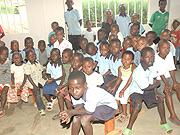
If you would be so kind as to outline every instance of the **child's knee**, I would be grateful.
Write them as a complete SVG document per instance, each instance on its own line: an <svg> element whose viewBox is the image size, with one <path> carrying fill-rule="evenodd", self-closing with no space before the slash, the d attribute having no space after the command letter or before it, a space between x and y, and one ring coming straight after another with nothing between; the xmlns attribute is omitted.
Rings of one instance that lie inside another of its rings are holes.
<svg viewBox="0 0 180 135"><path fill-rule="evenodd" d="M137 109L141 109L142 107L142 101L138 100L136 102L135 100L134 108Z"/></svg>
<svg viewBox="0 0 180 135"><path fill-rule="evenodd" d="M9 88L10 87L6 86L2 89L1 94L2 95L6 95L9 89Z"/></svg>
<svg viewBox="0 0 180 135"><path fill-rule="evenodd" d="M81 124L84 128L88 123L90 123L92 119L91 119L90 115L83 115L81 118Z"/></svg>
<svg viewBox="0 0 180 135"><path fill-rule="evenodd" d="M72 124L76 124L81 123L81 116L75 117L77 116L74 116Z"/></svg>

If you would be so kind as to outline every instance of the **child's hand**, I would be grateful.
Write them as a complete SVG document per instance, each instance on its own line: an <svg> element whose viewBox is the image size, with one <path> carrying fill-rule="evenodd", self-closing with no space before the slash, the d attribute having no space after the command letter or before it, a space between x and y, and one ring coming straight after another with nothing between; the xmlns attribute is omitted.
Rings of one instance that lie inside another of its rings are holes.
<svg viewBox="0 0 180 135"><path fill-rule="evenodd" d="M157 101L158 100L158 96L162 102L164 98L162 95L155 93L155 97Z"/></svg>
<svg viewBox="0 0 180 135"><path fill-rule="evenodd" d="M180 83L177 82L173 84L172 89L176 91L178 91L180 88Z"/></svg>
<svg viewBox="0 0 180 135"><path fill-rule="evenodd" d="M68 95L69 93L67 88L66 88L63 93L64 96Z"/></svg>
<svg viewBox="0 0 180 135"><path fill-rule="evenodd" d="M124 91L121 90L119 93L119 97L121 98L124 97Z"/></svg>
<svg viewBox="0 0 180 135"><path fill-rule="evenodd" d="M35 93L40 89L36 86L34 86L33 89L34 93Z"/></svg>
<svg viewBox="0 0 180 135"><path fill-rule="evenodd" d="M112 88L110 87L106 90L110 93L113 93L115 90L115 88Z"/></svg>
<svg viewBox="0 0 180 135"><path fill-rule="evenodd" d="M11 87L13 90L15 88L15 84L12 84Z"/></svg>
<svg viewBox="0 0 180 135"><path fill-rule="evenodd" d="M171 92L172 90L173 89L169 86L165 85L164 89L164 93L167 92Z"/></svg>
<svg viewBox="0 0 180 135"><path fill-rule="evenodd" d="M111 83L112 82L108 82L106 85L106 87L110 87Z"/></svg>
<svg viewBox="0 0 180 135"><path fill-rule="evenodd" d="M66 122L67 125L70 121L72 116L72 110L67 110L60 113L60 118L62 121L62 123Z"/></svg>
<svg viewBox="0 0 180 135"><path fill-rule="evenodd" d="M47 82L49 84L50 84L54 81L52 79L48 79Z"/></svg>
<svg viewBox="0 0 180 135"><path fill-rule="evenodd" d="M4 75L6 73L7 69L3 71L2 74Z"/></svg>

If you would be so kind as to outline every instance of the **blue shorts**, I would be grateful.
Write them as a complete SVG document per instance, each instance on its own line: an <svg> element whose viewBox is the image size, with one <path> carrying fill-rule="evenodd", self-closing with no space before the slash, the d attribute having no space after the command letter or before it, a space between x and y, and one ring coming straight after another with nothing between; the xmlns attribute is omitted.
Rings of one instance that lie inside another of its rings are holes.
<svg viewBox="0 0 180 135"><path fill-rule="evenodd" d="M58 86L59 85L55 82L51 82L53 83L49 84L46 82L43 88L43 95L46 94L54 95L54 92Z"/></svg>

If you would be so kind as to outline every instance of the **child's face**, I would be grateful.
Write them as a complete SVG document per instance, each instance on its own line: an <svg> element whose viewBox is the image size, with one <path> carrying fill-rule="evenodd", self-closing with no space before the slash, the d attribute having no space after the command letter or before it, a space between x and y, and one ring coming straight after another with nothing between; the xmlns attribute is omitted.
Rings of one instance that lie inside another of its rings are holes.
<svg viewBox="0 0 180 135"><path fill-rule="evenodd" d="M89 49L87 53L92 56L94 56L96 54L97 50L97 48L93 49L95 48L90 48L92 49Z"/></svg>
<svg viewBox="0 0 180 135"><path fill-rule="evenodd" d="M54 64L57 64L60 57L60 53L59 55L58 51L54 50L52 51L51 52L51 58Z"/></svg>
<svg viewBox="0 0 180 135"><path fill-rule="evenodd" d="M75 55L74 57L73 55L71 62L71 67L76 70L77 70L81 67L82 63L81 59L80 58L80 57Z"/></svg>
<svg viewBox="0 0 180 135"><path fill-rule="evenodd" d="M133 15L132 18L133 23L136 23L137 22L139 18L138 15Z"/></svg>
<svg viewBox="0 0 180 135"><path fill-rule="evenodd" d="M130 29L130 32L133 36L133 34L137 34L139 31L138 26L136 25L132 25Z"/></svg>
<svg viewBox="0 0 180 135"><path fill-rule="evenodd" d="M149 67L153 65L154 61L154 52L151 50L147 50L149 51L144 52L143 56L141 56L141 60L145 62L145 64Z"/></svg>
<svg viewBox="0 0 180 135"><path fill-rule="evenodd" d="M121 60L123 64L123 65L125 68L129 68L130 64L134 63L133 62L132 57L130 54L124 54Z"/></svg>
<svg viewBox="0 0 180 135"><path fill-rule="evenodd" d="M80 41L80 46L82 50L86 50L87 42L85 40L81 40L83 41Z"/></svg>
<svg viewBox="0 0 180 135"><path fill-rule="evenodd" d="M57 40L55 36L51 36L50 38L50 42L53 46L56 41Z"/></svg>
<svg viewBox="0 0 180 135"><path fill-rule="evenodd" d="M173 22L173 29L176 30L176 28L180 25L180 21L179 23L177 20Z"/></svg>
<svg viewBox="0 0 180 135"><path fill-rule="evenodd" d="M19 43L17 42L13 42L11 48L12 51L14 52L18 52L19 50Z"/></svg>
<svg viewBox="0 0 180 135"><path fill-rule="evenodd" d="M114 35L110 35L108 40L109 42L113 39L118 38Z"/></svg>
<svg viewBox="0 0 180 135"><path fill-rule="evenodd" d="M108 55L109 49L108 44L101 44L100 47L100 52L102 55L104 57Z"/></svg>
<svg viewBox="0 0 180 135"><path fill-rule="evenodd" d="M119 9L119 12L125 14L125 12L126 8L123 6L122 5Z"/></svg>
<svg viewBox="0 0 180 135"><path fill-rule="evenodd" d="M27 55L26 56L27 60L31 63L34 64L36 60L36 56L35 52L31 51L28 51Z"/></svg>
<svg viewBox="0 0 180 135"><path fill-rule="evenodd" d="M119 30L117 27L111 27L111 33L118 34Z"/></svg>
<svg viewBox="0 0 180 135"><path fill-rule="evenodd" d="M73 0L66 0L67 7L70 9L70 7L71 9L73 4L74 4Z"/></svg>
<svg viewBox="0 0 180 135"><path fill-rule="evenodd" d="M170 50L170 44L167 42L163 42L163 44L162 42L160 46L158 45L157 49L159 53L159 55L163 58L164 58L169 54Z"/></svg>
<svg viewBox="0 0 180 135"><path fill-rule="evenodd" d="M118 42L111 42L110 45L110 50L113 56L117 56L119 53L121 48Z"/></svg>
<svg viewBox="0 0 180 135"><path fill-rule="evenodd" d="M160 39L163 39L170 40L170 35L168 31L163 31L160 36Z"/></svg>
<svg viewBox="0 0 180 135"><path fill-rule="evenodd" d="M159 5L161 11L164 11L166 7L167 3L168 2L162 1L161 1Z"/></svg>
<svg viewBox="0 0 180 135"><path fill-rule="evenodd" d="M55 31L58 26L58 24L57 23L53 23L51 28L52 28L54 32L55 32Z"/></svg>
<svg viewBox="0 0 180 135"><path fill-rule="evenodd" d="M40 51L44 51L46 47L44 43L40 43L39 42L38 47Z"/></svg>
<svg viewBox="0 0 180 135"><path fill-rule="evenodd" d="M83 82L80 78L76 78L78 79L70 80L68 82L69 90L72 96L76 99L78 99L82 97L83 93L85 88L87 88L87 83L83 83Z"/></svg>
<svg viewBox="0 0 180 135"><path fill-rule="evenodd" d="M106 14L107 19L113 18L112 17L112 15L110 11L107 11Z"/></svg>
<svg viewBox="0 0 180 135"><path fill-rule="evenodd" d="M89 30L92 26L92 24L89 20L86 24L86 26Z"/></svg>
<svg viewBox="0 0 180 135"><path fill-rule="evenodd" d="M125 40L123 44L123 47L126 51L127 48L132 47L132 43L130 39L126 39L128 40Z"/></svg>
<svg viewBox="0 0 180 135"><path fill-rule="evenodd" d="M149 42L149 44L152 44L154 40L155 40L153 35L151 33L147 33L149 34L146 34L146 36Z"/></svg>
<svg viewBox="0 0 180 135"><path fill-rule="evenodd" d="M0 53L0 63L3 64L4 64L8 57L8 51L6 50L2 50Z"/></svg>
<svg viewBox="0 0 180 135"><path fill-rule="evenodd" d="M63 31L61 29L59 32L58 30L55 34L58 41L62 40L64 35Z"/></svg>
<svg viewBox="0 0 180 135"><path fill-rule="evenodd" d="M132 44L133 48L137 51L138 38L140 38L138 36L134 36L130 39L132 39Z"/></svg>
<svg viewBox="0 0 180 135"><path fill-rule="evenodd" d="M83 70L83 72L87 74L87 75L91 75L93 73L94 65L92 62L93 61L88 60L90 61L87 61L83 62L82 66Z"/></svg>
<svg viewBox="0 0 180 135"><path fill-rule="evenodd" d="M15 64L16 66L20 66L22 62L23 58L22 57L19 53L14 53L16 54L13 54L12 60Z"/></svg>
<svg viewBox="0 0 180 135"><path fill-rule="evenodd" d="M138 41L137 48L140 52L144 47L150 46L146 43L145 39L140 38Z"/></svg>
<svg viewBox="0 0 180 135"><path fill-rule="evenodd" d="M26 48L28 49L32 49L34 44L32 40L31 39L27 39L29 40L26 40L25 45Z"/></svg>
<svg viewBox="0 0 180 135"><path fill-rule="evenodd" d="M62 60L64 64L69 63L71 59L70 53L66 51L62 53Z"/></svg>
<svg viewBox="0 0 180 135"><path fill-rule="evenodd" d="M100 41L104 41L105 39L106 34L104 32L100 31L99 33L98 31L98 40Z"/></svg>

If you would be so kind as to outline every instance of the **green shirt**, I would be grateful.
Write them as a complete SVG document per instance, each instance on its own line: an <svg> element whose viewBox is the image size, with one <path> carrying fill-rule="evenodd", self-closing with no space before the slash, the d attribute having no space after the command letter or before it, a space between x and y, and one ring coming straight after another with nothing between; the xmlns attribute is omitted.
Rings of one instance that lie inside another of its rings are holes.
<svg viewBox="0 0 180 135"><path fill-rule="evenodd" d="M163 29L164 30L166 27L167 22L168 24L169 16L169 12L161 13L160 11L156 11L152 16L149 22L153 24L152 29L153 32L154 30L157 34L158 37L161 33Z"/></svg>

